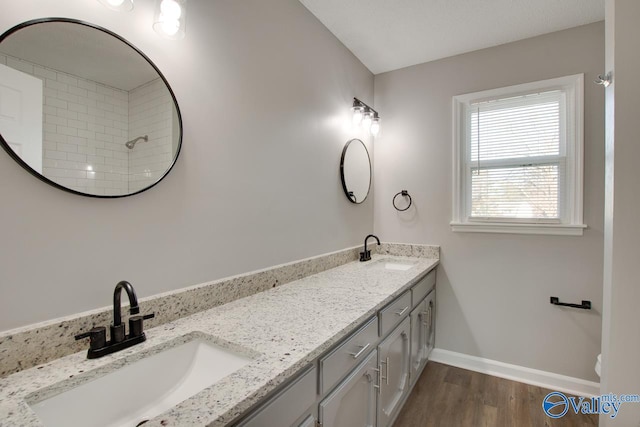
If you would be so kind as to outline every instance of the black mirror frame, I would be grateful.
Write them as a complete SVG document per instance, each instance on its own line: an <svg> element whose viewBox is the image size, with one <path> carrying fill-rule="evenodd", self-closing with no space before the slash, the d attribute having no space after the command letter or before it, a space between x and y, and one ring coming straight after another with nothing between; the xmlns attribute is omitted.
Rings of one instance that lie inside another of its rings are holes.
<svg viewBox="0 0 640 427"><path fill-rule="evenodd" d="M345 145L342 152L340 164L340 168L341 180L344 193L347 198L351 203L357 204L361 204L367 199L370 192L372 179L372 171L370 155L366 146L362 140L355 138L348 141ZM348 190L345 180L344 167L344 163L346 155L347 150L350 144L356 141L361 143L367 154L368 161L369 167L369 184L366 195L361 201L357 201L354 194Z"/></svg>
<svg viewBox="0 0 640 427"><path fill-rule="evenodd" d="M139 49L121 36L107 29L88 22L69 18L53 17L51 18L41 18L27 21L19 24L9 29L0 36L0 44L8 37L12 34L22 29L33 25L51 22L59 22L76 24L81 25L101 31L119 40L139 54L156 72L162 80L167 88L173 100L176 111L179 127L179 138L176 152L170 165L161 177L152 184L135 192L119 195L98 195L80 192L61 185L47 178L33 169L14 152L0 133L0 144L5 151L20 165L31 174L40 180L54 187L67 192L87 197L109 199L128 197L148 190L156 185L166 177L175 165L181 151L183 136L183 125L181 113L177 100L173 91L167 80L155 64Z"/></svg>

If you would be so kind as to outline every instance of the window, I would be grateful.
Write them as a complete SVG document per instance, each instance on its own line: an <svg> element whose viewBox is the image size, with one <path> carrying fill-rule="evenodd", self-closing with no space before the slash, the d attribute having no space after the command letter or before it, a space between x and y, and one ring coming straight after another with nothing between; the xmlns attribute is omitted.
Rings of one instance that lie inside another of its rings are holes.
<svg viewBox="0 0 640 427"><path fill-rule="evenodd" d="M582 211L583 117L583 74L457 96L453 98L454 118L454 190L452 231L542 234L582 235L584 229Z"/></svg>

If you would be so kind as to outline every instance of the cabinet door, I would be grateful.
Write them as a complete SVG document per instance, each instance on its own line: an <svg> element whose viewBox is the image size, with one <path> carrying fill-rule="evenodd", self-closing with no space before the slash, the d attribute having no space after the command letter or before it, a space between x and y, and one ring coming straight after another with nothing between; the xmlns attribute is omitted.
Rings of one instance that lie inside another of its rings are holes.
<svg viewBox="0 0 640 427"><path fill-rule="evenodd" d="M377 412L378 414L378 427L384 427L388 426L395 416L400 407L409 388L409 376L410 354L409 348L410 328L410 320L407 316L378 347L379 361L379 367L381 375Z"/></svg>
<svg viewBox="0 0 640 427"><path fill-rule="evenodd" d="M317 399L317 369L313 365L297 378L283 390L235 426L237 427L298 426L295 421L306 415L313 415L306 411L314 406Z"/></svg>
<svg viewBox="0 0 640 427"><path fill-rule="evenodd" d="M412 384L416 381L426 360L427 352L427 342L428 338L427 321L427 300L423 299L414 309L411 313L411 340L410 379Z"/></svg>
<svg viewBox="0 0 640 427"><path fill-rule="evenodd" d="M319 404L319 421L323 427L375 427L376 407L376 380L378 376L378 371L376 366L377 358L377 352L375 349L351 374L336 387L334 391Z"/></svg>
<svg viewBox="0 0 640 427"><path fill-rule="evenodd" d="M426 324L426 350L424 363L425 361L425 364L430 353L433 349L435 344L435 329L436 307L436 291L435 289L425 298L426 310L425 318Z"/></svg>

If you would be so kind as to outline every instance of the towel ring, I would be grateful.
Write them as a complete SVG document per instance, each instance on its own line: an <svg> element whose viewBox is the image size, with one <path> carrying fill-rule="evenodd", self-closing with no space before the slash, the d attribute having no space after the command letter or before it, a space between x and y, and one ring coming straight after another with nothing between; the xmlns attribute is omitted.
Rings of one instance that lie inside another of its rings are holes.
<svg viewBox="0 0 640 427"><path fill-rule="evenodd" d="M392 202L395 209L400 212L408 210L411 207L412 203L412 199L407 190L402 190L401 192L397 193L394 197ZM396 198L399 196L408 197L409 199L409 203L407 207L403 209L398 208L396 204Z"/></svg>

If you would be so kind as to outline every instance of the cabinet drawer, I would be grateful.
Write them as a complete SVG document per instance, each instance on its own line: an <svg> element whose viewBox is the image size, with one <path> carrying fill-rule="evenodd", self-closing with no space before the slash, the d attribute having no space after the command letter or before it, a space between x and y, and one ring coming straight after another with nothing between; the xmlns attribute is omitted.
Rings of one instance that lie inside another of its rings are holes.
<svg viewBox="0 0 640 427"><path fill-rule="evenodd" d="M320 386L321 394L326 393L358 363L366 357L370 351L374 349L378 338L377 317L374 317L362 327L336 348L332 352L320 359Z"/></svg>
<svg viewBox="0 0 640 427"><path fill-rule="evenodd" d="M411 307L411 291L407 291L400 296L380 312L380 336L383 337L389 332L408 314Z"/></svg>
<svg viewBox="0 0 640 427"><path fill-rule="evenodd" d="M317 388L316 384L317 370L314 366L306 371L283 390L256 411L245 420L239 423L237 427L291 426L316 400L316 392Z"/></svg>
<svg viewBox="0 0 640 427"><path fill-rule="evenodd" d="M436 278L436 271L435 269L430 272L422 279L418 283L413 286L411 290L412 294L412 306L415 307L431 290L435 286Z"/></svg>

